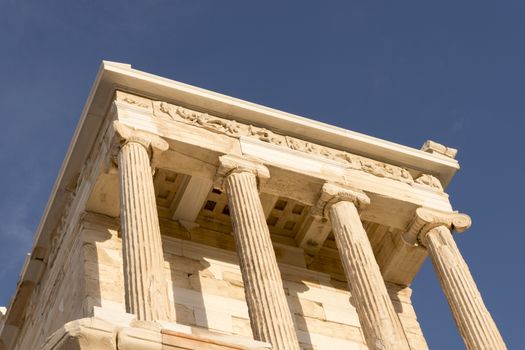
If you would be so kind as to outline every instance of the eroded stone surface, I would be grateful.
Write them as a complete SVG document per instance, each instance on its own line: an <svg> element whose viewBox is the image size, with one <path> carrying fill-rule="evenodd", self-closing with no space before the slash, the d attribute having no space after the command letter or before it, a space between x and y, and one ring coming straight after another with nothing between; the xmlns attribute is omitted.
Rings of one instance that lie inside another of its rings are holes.
<svg viewBox="0 0 525 350"><path fill-rule="evenodd" d="M486 307L469 270L454 241L449 229L445 226L439 226L430 230L424 236L423 241L429 253L443 290L446 296L462 337L468 350L483 349L507 349L496 325Z"/></svg>
<svg viewBox="0 0 525 350"><path fill-rule="evenodd" d="M380 350L386 349L395 350L410 349L404 332L390 299L378 265L376 261L369 241L359 216L356 205L363 206L359 203L367 202L364 194L349 190L340 189L336 191L331 191L326 194L335 197L327 202L335 201L329 207L328 212L334 232L335 238L341 258L363 331L369 349Z"/></svg>
<svg viewBox="0 0 525 350"><path fill-rule="evenodd" d="M214 116L164 102L160 101L153 101L154 115L160 118L164 118L177 121L204 128L217 133L222 133L232 137L236 137L247 136L256 138L262 141L302 152L319 156L344 163L351 168L361 170L377 176L390 178L409 183L413 182L412 176L406 169L370 159L335 149L319 145L293 137L280 135L267 129L244 124L236 121Z"/></svg>
<svg viewBox="0 0 525 350"><path fill-rule="evenodd" d="M374 143L388 148L390 155L402 154L394 164L387 157L369 158L338 149L327 138L319 145L314 137L304 138L295 130L277 132L261 118L254 125L223 113L214 113L213 103L204 108L209 114L185 107L202 98L197 92L192 103L178 105L117 91L113 107L97 106L109 112L93 135L93 144L80 143L73 155L85 149L85 162L59 191L54 224L46 229L28 261L2 331L0 319L0 349L36 349L57 329L55 348L85 345L72 335L84 334L98 348L172 347L177 345L235 349L266 349L269 345L253 342L252 338L269 340L278 349L424 349L428 348L411 304L409 284L424 259L426 246L436 265L438 260L443 270L437 269L457 321L470 349L504 346L471 278L458 252L428 239L440 225L460 230L469 227L470 218L453 212L443 187L451 177L437 168L423 171L406 157L415 157L426 162L434 158L454 168L455 149L429 142L423 149L427 154L371 139L359 154L367 155ZM329 180L352 187L354 192L345 193L322 185ZM471 306L451 285L459 286L480 302ZM159 326L146 322L130 323L137 317L142 320L172 320ZM470 306L483 322L476 324L469 323ZM99 321L74 321L93 316ZM341 202L332 198L341 196L347 204ZM69 341L60 345L62 335ZM405 169L405 160L413 164Z"/></svg>
<svg viewBox="0 0 525 350"><path fill-rule="evenodd" d="M299 349L299 344L287 302L269 232L265 219L263 208L258 194L256 174L242 167L238 170L232 169L225 179L225 189L228 195L232 221L233 231L237 247L253 334L256 339L271 343L275 349L284 350Z"/></svg>
<svg viewBox="0 0 525 350"><path fill-rule="evenodd" d="M152 321L157 320L170 320L172 311L169 307L167 284L163 277L163 254L160 229L156 206L151 167L147 146L153 145L165 148L162 140L158 141L153 137L144 137L144 135L130 132L120 134L124 137L124 142L118 154L118 160L121 194L121 223L123 234L123 258L124 278L126 294L126 309L140 320Z"/></svg>

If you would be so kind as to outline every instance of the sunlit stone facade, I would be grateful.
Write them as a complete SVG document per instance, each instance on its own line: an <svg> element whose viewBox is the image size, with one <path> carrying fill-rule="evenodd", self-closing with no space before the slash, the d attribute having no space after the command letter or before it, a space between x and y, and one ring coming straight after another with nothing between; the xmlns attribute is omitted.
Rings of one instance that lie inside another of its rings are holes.
<svg viewBox="0 0 525 350"><path fill-rule="evenodd" d="M501 336L450 233L468 229L471 218L452 209L444 189L459 168L455 150L430 141L419 150L384 141L134 70L128 65L104 61L95 82L35 238L34 246L21 274L16 294L7 309L0 309L0 350L53 349L323 349L388 350L428 349L411 302L410 285L426 257L430 257L467 349L506 349Z"/></svg>

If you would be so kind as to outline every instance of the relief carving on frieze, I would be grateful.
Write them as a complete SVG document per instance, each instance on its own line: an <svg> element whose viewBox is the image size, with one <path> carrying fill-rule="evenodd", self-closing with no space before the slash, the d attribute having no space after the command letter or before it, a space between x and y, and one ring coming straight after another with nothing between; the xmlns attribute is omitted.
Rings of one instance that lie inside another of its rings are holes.
<svg viewBox="0 0 525 350"><path fill-rule="evenodd" d="M329 159L342 162L347 166L352 169L360 170L380 177L390 178L409 183L413 183L413 179L411 175L406 169L370 159L343 151L338 150L319 145L295 138L286 136L286 138L289 148L311 154L319 155Z"/></svg>
<svg viewBox="0 0 525 350"><path fill-rule="evenodd" d="M153 105L154 109L154 115L163 118L186 123L191 125L198 126L213 132L222 133L227 135L237 137L242 135L240 133L241 125L235 121L211 116L209 114L198 112L178 106L162 102L155 101Z"/></svg>
<svg viewBox="0 0 525 350"><path fill-rule="evenodd" d="M255 127L251 125L249 127L249 135L254 137L260 140L261 141L277 145L286 145L286 139L284 136L276 134L271 131L264 128Z"/></svg>
<svg viewBox="0 0 525 350"><path fill-rule="evenodd" d="M442 184L441 184L440 180L433 176L428 174L424 174L415 179L415 183L421 184L441 191L443 190Z"/></svg>
<svg viewBox="0 0 525 350"><path fill-rule="evenodd" d="M203 128L207 130L237 138L243 136L255 138L261 141L294 150L318 156L343 163L348 168L362 171L380 177L388 178L411 184L415 182L413 178L407 169L349 153L296 138L279 134L267 129L237 122L237 121L214 116L207 113L198 112L187 108L160 101L153 101L153 113L155 117L179 122ZM417 183L440 190L441 185L438 180L430 175L422 175L417 179Z"/></svg>
<svg viewBox="0 0 525 350"><path fill-rule="evenodd" d="M122 102L123 101L129 104L139 106L137 107L151 109L151 103L142 101L140 99L134 98L129 95L126 96L122 98Z"/></svg>

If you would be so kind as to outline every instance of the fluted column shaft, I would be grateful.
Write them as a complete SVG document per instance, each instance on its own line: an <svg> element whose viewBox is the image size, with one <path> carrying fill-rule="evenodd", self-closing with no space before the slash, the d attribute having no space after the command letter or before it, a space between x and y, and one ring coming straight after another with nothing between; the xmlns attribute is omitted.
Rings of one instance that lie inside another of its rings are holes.
<svg viewBox="0 0 525 350"><path fill-rule="evenodd" d="M252 330L255 339L271 343L275 350L289 350L300 349L292 318L284 290L280 273L270 237L258 191L256 175L248 171L232 172L225 177L225 188L228 196L230 212L234 235L238 253Z"/></svg>
<svg viewBox="0 0 525 350"><path fill-rule="evenodd" d="M409 346L405 334L388 293L365 230L362 224L356 205L349 201L340 201L330 206L329 213L335 238L349 286L369 350L408 350Z"/></svg>
<svg viewBox="0 0 525 350"><path fill-rule="evenodd" d="M120 176L121 202L121 220L126 308L127 312L135 314L139 320L153 321L158 320L169 320L171 313L168 297L167 283L164 276L163 269L164 260L163 256L161 236L156 205L151 166L147 146L132 140L123 144L118 154L118 163Z"/></svg>
<svg viewBox="0 0 525 350"><path fill-rule="evenodd" d="M423 242L426 246L457 325L468 350L504 350L506 346L496 325L486 307L478 290L475 282L455 242L449 229L445 226L439 226L428 231L423 238Z"/></svg>

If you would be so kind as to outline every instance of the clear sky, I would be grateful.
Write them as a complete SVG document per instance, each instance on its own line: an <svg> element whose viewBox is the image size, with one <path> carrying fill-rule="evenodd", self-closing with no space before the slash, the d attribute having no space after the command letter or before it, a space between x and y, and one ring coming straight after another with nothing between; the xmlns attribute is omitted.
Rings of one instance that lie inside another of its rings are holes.
<svg viewBox="0 0 525 350"><path fill-rule="evenodd" d="M160 1L52 1L0 0L0 165L0 305L7 305L14 290L25 253L29 251L34 233L101 60L105 59L128 63L141 70L417 148L428 138L459 149L458 159L462 168L448 188L454 208L472 215L473 227L455 238L510 349L523 349L525 276L523 223L525 190L523 144L525 100L525 1L374 1ZM413 284L413 299L418 316L431 349L464 349L431 264L428 260Z"/></svg>

